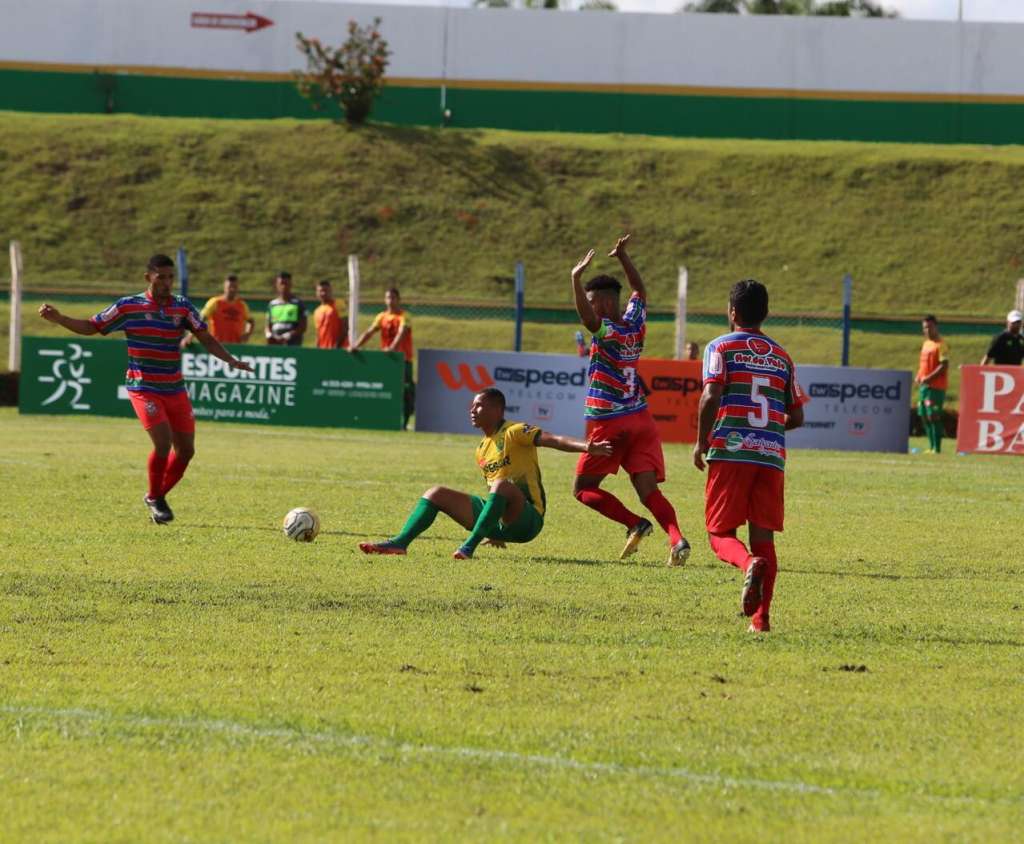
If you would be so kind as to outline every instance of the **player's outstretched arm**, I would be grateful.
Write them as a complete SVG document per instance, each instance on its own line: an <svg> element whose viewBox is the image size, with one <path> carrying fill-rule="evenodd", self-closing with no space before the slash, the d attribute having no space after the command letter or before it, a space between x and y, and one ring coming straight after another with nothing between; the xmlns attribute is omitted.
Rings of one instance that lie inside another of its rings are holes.
<svg viewBox="0 0 1024 844"><path fill-rule="evenodd" d="M218 340L211 335L208 329L204 329L193 332L196 339L205 347L207 351L228 364L233 368L252 372L253 368L250 364L237 358L225 349Z"/></svg>
<svg viewBox="0 0 1024 844"><path fill-rule="evenodd" d="M710 446L710 437L722 398L724 387L721 383L709 382L705 386L700 399L698 414L698 430L697 439L693 451L693 461L696 468L703 472L706 466L704 457Z"/></svg>
<svg viewBox="0 0 1024 844"><path fill-rule="evenodd" d="M367 341L379 328L378 324L374 324L362 332L362 333L351 348L352 352L362 347Z"/></svg>
<svg viewBox="0 0 1024 844"><path fill-rule="evenodd" d="M99 332L95 325L89 320L68 317L60 313L58 309L49 304L44 304L39 307L38 312L43 319L59 325L74 333L85 336L95 335Z"/></svg>
<svg viewBox="0 0 1024 844"><path fill-rule="evenodd" d="M647 297L645 285L639 273L625 249L631 235L627 234L618 239L614 247L609 253L609 257L614 257L619 260L631 289L640 296L642 300L646 301Z"/></svg>
<svg viewBox="0 0 1024 844"><path fill-rule="evenodd" d="M535 443L539 447L545 447L568 452L592 454L602 456L610 456L613 451L613 443L606 441L586 441L542 432Z"/></svg>
<svg viewBox="0 0 1024 844"><path fill-rule="evenodd" d="M587 297L582 285L582 274L595 256L595 251L591 248L586 255L578 261L571 272L574 300L577 313L582 323L591 333L595 333L601 326L601 320L594 311L593 307Z"/></svg>

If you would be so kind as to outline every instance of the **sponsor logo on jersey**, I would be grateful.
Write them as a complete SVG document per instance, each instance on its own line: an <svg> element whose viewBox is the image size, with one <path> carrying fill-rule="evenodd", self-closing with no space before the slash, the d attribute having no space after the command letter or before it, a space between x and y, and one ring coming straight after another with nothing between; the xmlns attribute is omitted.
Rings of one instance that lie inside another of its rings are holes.
<svg viewBox="0 0 1024 844"><path fill-rule="evenodd" d="M742 434L737 431L733 431L728 434L725 444L726 451L735 452L741 449L744 444L744 438Z"/></svg>
<svg viewBox="0 0 1024 844"><path fill-rule="evenodd" d="M756 337L750 337L747 341L748 348L754 355L762 357L768 355L772 348L771 344L762 338Z"/></svg>

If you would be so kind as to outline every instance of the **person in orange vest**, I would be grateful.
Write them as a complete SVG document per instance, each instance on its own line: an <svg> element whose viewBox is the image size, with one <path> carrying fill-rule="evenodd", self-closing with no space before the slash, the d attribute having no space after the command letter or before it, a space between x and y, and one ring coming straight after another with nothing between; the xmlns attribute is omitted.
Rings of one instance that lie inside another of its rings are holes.
<svg viewBox="0 0 1024 844"><path fill-rule="evenodd" d="M948 384L949 347L945 340L940 336L936 316L928 315L922 319L922 331L925 337L920 354L919 369L915 380L920 389L918 410L929 441L928 453L940 453L943 434L943 405Z"/></svg>
<svg viewBox="0 0 1024 844"><path fill-rule="evenodd" d="M364 331L358 339L353 350L359 349L377 330L381 333L381 348L385 351L400 351L405 357L404 411L405 426L407 426L415 406L415 384L413 380L413 343L411 322L408 313L402 309L399 290L394 287L387 289L385 296L386 309L376 315L370 327Z"/></svg>
<svg viewBox="0 0 1024 844"><path fill-rule="evenodd" d="M210 297L201 310L201 315L208 325L211 335L222 343L248 343L254 326L246 301L239 296L239 283L238 276L232 273L227 275L224 280L222 295ZM182 342L182 349L194 340L193 335L188 332Z"/></svg>
<svg viewBox="0 0 1024 844"><path fill-rule="evenodd" d="M314 323L316 330L318 348L327 349L348 348L348 318L341 311L344 307L344 301L339 309L338 301L333 297L331 283L327 280L322 280L317 283L316 293L320 304L314 311Z"/></svg>

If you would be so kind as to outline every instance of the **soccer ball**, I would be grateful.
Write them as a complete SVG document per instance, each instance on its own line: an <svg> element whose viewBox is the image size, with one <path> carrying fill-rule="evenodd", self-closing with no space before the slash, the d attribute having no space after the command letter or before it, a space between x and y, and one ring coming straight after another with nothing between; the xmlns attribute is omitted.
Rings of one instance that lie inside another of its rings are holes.
<svg viewBox="0 0 1024 844"><path fill-rule="evenodd" d="M283 531L286 536L294 541L311 542L316 538L320 529L320 520L316 512L310 509L301 507L290 510L283 520Z"/></svg>

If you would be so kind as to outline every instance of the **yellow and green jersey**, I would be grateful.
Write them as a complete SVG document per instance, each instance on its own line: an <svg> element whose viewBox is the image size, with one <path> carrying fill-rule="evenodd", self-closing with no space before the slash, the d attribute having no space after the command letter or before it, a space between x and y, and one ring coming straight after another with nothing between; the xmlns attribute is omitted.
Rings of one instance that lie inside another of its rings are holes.
<svg viewBox="0 0 1024 844"><path fill-rule="evenodd" d="M541 434L541 430L528 424L505 421L493 435L482 438L476 450L475 457L488 485L498 480L508 480L518 487L540 516L544 514L546 505L546 495L543 487L537 453L537 441Z"/></svg>

